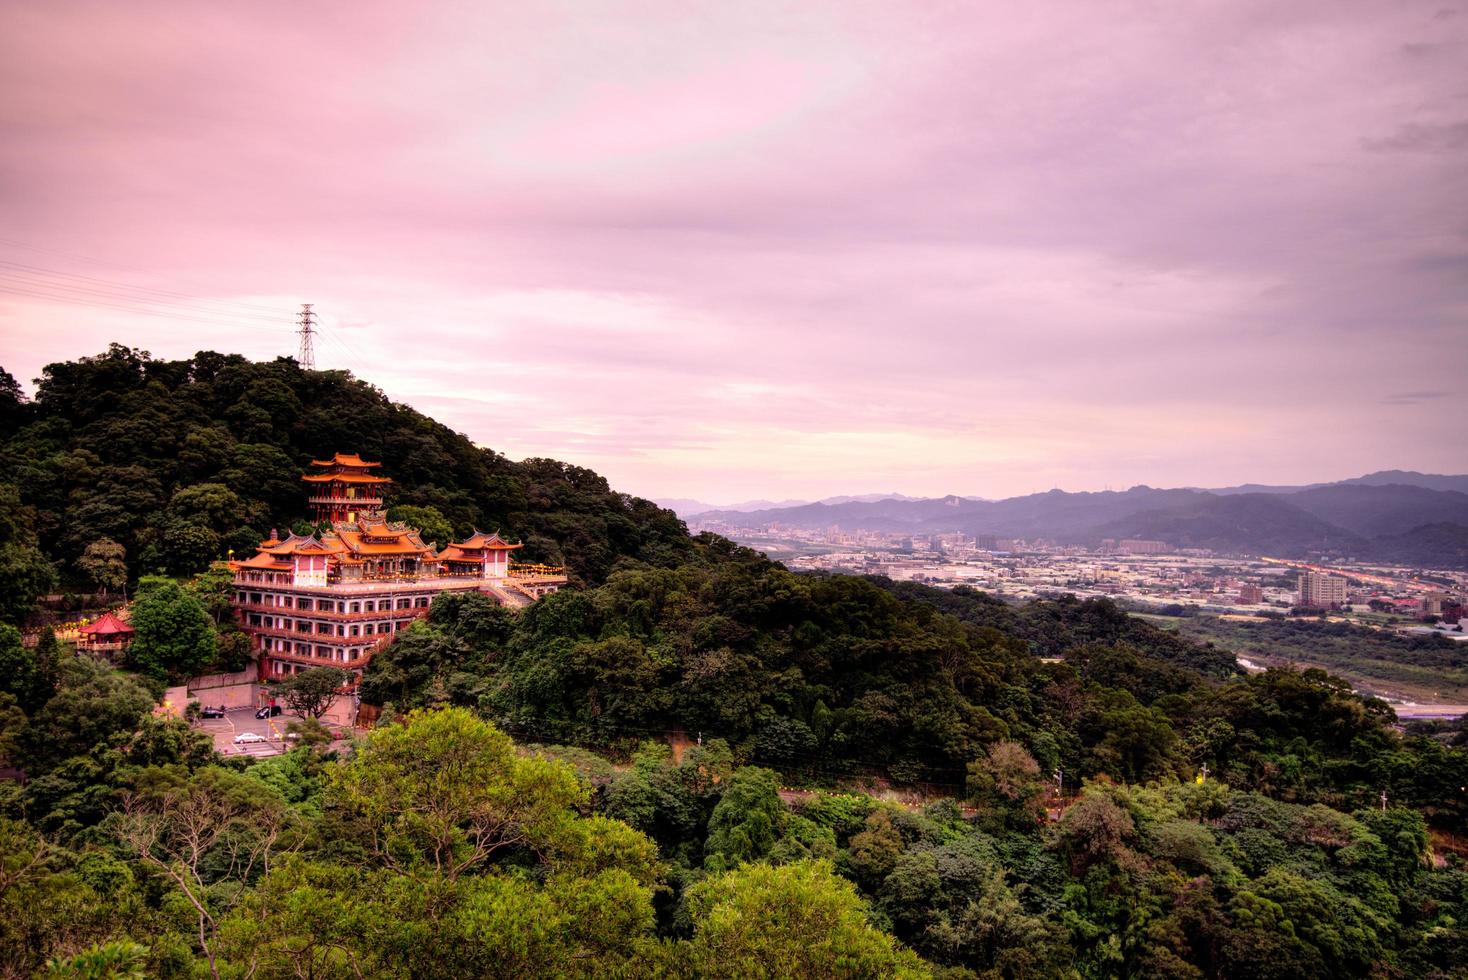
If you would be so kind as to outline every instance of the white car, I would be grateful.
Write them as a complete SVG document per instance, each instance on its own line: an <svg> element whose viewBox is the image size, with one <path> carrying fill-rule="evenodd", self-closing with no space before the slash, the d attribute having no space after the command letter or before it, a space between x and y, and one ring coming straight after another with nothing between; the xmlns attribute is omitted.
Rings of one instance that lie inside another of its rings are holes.
<svg viewBox="0 0 1468 980"><path fill-rule="evenodd" d="M235 744L242 744L263 743L267 741L267 737L258 733L250 732L244 732L235 736L233 740Z"/></svg>

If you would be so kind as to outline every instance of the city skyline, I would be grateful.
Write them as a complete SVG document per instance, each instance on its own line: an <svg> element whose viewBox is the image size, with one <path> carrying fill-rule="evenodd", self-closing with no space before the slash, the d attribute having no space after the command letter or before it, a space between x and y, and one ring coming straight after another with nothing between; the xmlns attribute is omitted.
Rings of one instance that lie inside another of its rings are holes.
<svg viewBox="0 0 1468 980"><path fill-rule="evenodd" d="M1028 9L826 5L642 6L614 18L532 4L403 12L395 5L162 9L154 19L105 4L12 5L0 12L0 207L0 364L27 385L45 363L98 353L114 340L173 359L207 348L265 358L295 353L295 310L311 301L322 319L319 366L346 369L509 457L550 456L593 468L630 493L726 502L892 491L919 496L1327 481L1384 469L1463 473L1464 313L1468 308L1468 205L1456 187L1468 147L1461 64L1468 14L1452 3L1312 3L1183 9L1044 4Z"/></svg>

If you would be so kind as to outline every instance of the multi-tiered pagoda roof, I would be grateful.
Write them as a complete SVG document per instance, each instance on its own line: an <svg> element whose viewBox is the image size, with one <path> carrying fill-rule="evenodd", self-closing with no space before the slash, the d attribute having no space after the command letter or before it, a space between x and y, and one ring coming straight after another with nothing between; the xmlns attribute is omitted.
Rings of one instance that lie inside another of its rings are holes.
<svg viewBox="0 0 1468 980"><path fill-rule="evenodd" d="M303 481L311 485L309 501L315 510L318 521L356 521L363 515L379 512L385 507L385 492L392 483L391 479L369 472L382 464L363 460L358 454L337 453L329 460L313 460L310 465L320 468L321 472L307 473L302 476Z"/></svg>

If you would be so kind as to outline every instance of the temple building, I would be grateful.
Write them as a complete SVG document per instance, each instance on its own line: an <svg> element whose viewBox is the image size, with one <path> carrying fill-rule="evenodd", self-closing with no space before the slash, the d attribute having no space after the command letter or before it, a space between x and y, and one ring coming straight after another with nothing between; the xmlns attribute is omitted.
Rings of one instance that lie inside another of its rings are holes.
<svg viewBox="0 0 1468 980"><path fill-rule="evenodd" d="M361 675L373 652L418 618L426 615L434 599L446 591L481 591L507 606L525 606L566 583L563 568L512 563L510 555L523 546L477 531L464 541L446 544L440 552L437 542L425 542L417 529L385 519L385 494L392 480L370 472L381 464L338 452L332 459L312 463L319 471L303 475L319 524L330 524L330 530L314 535L273 536L260 544L255 557L230 562L234 585L234 605L241 628L251 635L263 680L279 679L315 666L337 666Z"/></svg>
<svg viewBox="0 0 1468 980"><path fill-rule="evenodd" d="M317 522L355 522L359 514L381 512L385 507L384 495L392 481L388 478L371 473L372 469L380 467L380 463L363 461L358 455L337 453L330 460L314 461L310 464L321 472L305 474L302 479L310 485L308 502L314 509Z"/></svg>
<svg viewBox="0 0 1468 980"><path fill-rule="evenodd" d="M134 635L134 629L110 610L89 624L79 628L76 645L78 651L104 656L110 659L116 659L129 647Z"/></svg>

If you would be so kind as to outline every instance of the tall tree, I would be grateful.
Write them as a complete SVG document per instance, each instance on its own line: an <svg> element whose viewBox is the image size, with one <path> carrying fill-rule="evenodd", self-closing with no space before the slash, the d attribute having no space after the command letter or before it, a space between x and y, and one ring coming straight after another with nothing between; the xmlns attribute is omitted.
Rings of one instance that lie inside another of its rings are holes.
<svg viewBox="0 0 1468 980"><path fill-rule="evenodd" d="M126 562L126 550L123 545L107 537L102 537L88 545L76 563L78 568L104 595L113 590L123 590L127 583L128 572Z"/></svg>
<svg viewBox="0 0 1468 980"><path fill-rule="evenodd" d="M776 867L753 863L700 882L687 892L694 933L686 948L694 975L712 978L784 978L928 977L930 972L919 958L870 924L865 906L851 884L835 876L828 863L808 861Z"/></svg>
<svg viewBox="0 0 1468 980"><path fill-rule="evenodd" d="M352 678L351 672L335 667L314 667L295 674L278 684L275 689L289 708L304 718L318 719L328 712L335 703L345 692L344 687Z"/></svg>
<svg viewBox="0 0 1468 980"><path fill-rule="evenodd" d="M969 764L967 785L969 798L989 816L996 830L1011 829L1021 830L1034 827L1044 816L1044 797L1048 785L1036 761L1021 744L1002 740L991 746L983 758Z"/></svg>
<svg viewBox="0 0 1468 980"><path fill-rule="evenodd" d="M757 767L742 767L734 772L709 819L709 830L706 845L706 868L717 871L764 857L775 843L786 816L785 806L778 796L778 781L775 772Z"/></svg>
<svg viewBox="0 0 1468 980"><path fill-rule="evenodd" d="M146 577L140 581L138 593L131 610L131 623L136 633L129 649L129 658L138 668L155 677L186 676L196 672L213 661L217 652L215 625L202 604L169 578Z"/></svg>
<svg viewBox="0 0 1468 980"><path fill-rule="evenodd" d="M220 976L214 947L220 917L244 892L242 886L270 870L271 860L293 822L291 814L278 794L258 781L214 767L199 770L184 786L125 794L115 828L117 837L143 861L175 886L194 913L198 941L215 980ZM218 887L227 882L236 887Z"/></svg>
<svg viewBox="0 0 1468 980"><path fill-rule="evenodd" d="M552 855L571 845L573 807L586 799L571 770L558 763L518 756L509 737L463 708L409 714L406 724L377 729L349 760L333 770L326 798L339 814L350 837L361 842L380 865L402 873L430 869L451 879L478 868L504 851Z"/></svg>
<svg viewBox="0 0 1468 980"><path fill-rule="evenodd" d="M0 623L0 690L13 695L22 707L29 712L39 708L50 696L51 692L49 679L42 670L37 657L37 649L24 646L21 633L13 626Z"/></svg>
<svg viewBox="0 0 1468 980"><path fill-rule="evenodd" d="M23 505L18 489L12 484L0 483L0 622L18 623L34 609L38 598L53 586L56 580L55 569L39 549L36 531L37 513L34 508Z"/></svg>

